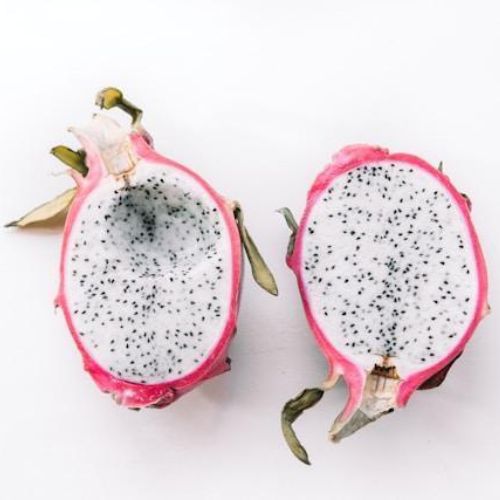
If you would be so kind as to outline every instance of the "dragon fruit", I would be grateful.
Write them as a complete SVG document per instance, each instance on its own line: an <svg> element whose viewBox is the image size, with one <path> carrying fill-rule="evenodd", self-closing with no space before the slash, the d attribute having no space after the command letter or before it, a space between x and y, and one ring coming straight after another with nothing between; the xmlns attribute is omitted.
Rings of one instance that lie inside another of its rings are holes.
<svg viewBox="0 0 500 500"><path fill-rule="evenodd" d="M470 202L467 196L458 192L442 172L442 165L435 169L420 158L406 154L391 154L385 149L360 145L343 148L317 178L309 192L305 211L299 226L287 208L281 210L292 232L288 248L287 263L295 273L308 322L329 364L328 376L322 386L305 390L284 406L281 419L284 436L292 452L303 462L309 464L308 454L297 438L291 425L304 410L315 405L342 375L348 387L348 401L330 430L330 439L337 442L384 415L404 406L416 389L430 389L442 383L451 365L461 354L482 317L488 312L486 268L477 236L470 218Z"/></svg>
<svg viewBox="0 0 500 500"><path fill-rule="evenodd" d="M70 129L82 144L82 150L73 151L63 146L54 147L52 153L70 167L77 186L9 225L22 227L35 222L42 223L69 208L64 231L60 268L60 286L56 301L63 311L69 328L83 359L85 368L103 391L111 394L115 401L129 408L164 407L201 382L229 369L228 345L235 332L242 270L241 243L246 251L257 283L272 294L277 295L276 283L243 223L243 214L240 206L221 197L202 179L189 169L161 156L153 149L151 138L141 125L142 112L125 99L119 89L109 88L98 94L97 104L106 109L119 107L132 116L132 126L130 131L108 117L96 114L87 127Z"/></svg>

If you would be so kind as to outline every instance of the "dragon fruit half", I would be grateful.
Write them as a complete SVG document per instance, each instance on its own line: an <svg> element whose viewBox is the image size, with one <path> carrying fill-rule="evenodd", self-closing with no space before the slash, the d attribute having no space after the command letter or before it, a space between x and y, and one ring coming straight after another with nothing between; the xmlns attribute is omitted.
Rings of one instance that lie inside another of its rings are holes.
<svg viewBox="0 0 500 500"><path fill-rule="evenodd" d="M61 307L72 335L82 355L85 368L103 391L110 393L117 402L130 408L164 407L202 381L229 369L228 345L235 332L242 270L241 241L247 253L255 280L270 293L277 295L276 284L244 225L242 211L238 204L222 198L202 179L190 170L161 156L153 149L151 138L141 125L142 112L125 99L119 90L110 87L98 94L97 104L104 108L120 107L133 117L130 132L106 116L96 115L88 127L71 129L82 145L82 150L74 151L60 145L51 152L69 166L77 186L10 225L21 226L50 219L70 207L66 220L60 267L60 289L55 303Z"/></svg>
<svg viewBox="0 0 500 500"><path fill-rule="evenodd" d="M347 147L334 156L332 162L317 178L308 194L306 210L298 227L289 209L281 209L292 232L286 261L296 275L307 318L311 328L329 364L328 378L320 388L307 389L285 405L282 414L283 433L293 453L305 463L309 463L308 455L297 439L291 425L303 411L312 406L343 376L348 387L348 401L330 430L330 439L338 441L385 414L404 406L416 389L428 389L441 385L451 365L461 354L482 317L488 312L486 268L477 236L471 221L469 198L457 191L442 172L442 165L436 169L421 159L407 154L391 154L385 149L361 145Z"/></svg>

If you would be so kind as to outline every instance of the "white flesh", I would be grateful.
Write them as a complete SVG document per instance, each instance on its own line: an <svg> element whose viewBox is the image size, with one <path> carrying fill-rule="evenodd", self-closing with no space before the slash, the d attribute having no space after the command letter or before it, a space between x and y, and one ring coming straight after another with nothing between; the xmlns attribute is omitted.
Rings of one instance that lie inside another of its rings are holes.
<svg viewBox="0 0 500 500"><path fill-rule="evenodd" d="M363 165L335 179L313 207L304 231L302 269L312 313L323 332L335 348L368 371L388 357L401 377L431 365L443 358L460 340L470 323L477 304L478 280L473 251L468 231L461 212L447 190L431 175L407 163L385 161Z"/></svg>
<svg viewBox="0 0 500 500"><path fill-rule="evenodd" d="M88 196L74 223L69 241L65 273L65 290L74 325L85 348L101 367L120 378L137 383L160 383L184 376L196 369L210 354L219 340L230 313L232 282L232 254L229 234L221 213L215 202L197 181L177 169L140 161L128 184L109 176Z"/></svg>

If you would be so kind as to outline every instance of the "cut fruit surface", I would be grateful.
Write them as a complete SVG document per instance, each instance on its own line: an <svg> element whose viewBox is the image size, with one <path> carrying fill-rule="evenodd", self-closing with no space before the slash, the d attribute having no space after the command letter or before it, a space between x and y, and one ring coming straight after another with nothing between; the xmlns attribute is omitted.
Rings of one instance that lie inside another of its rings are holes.
<svg viewBox="0 0 500 500"><path fill-rule="evenodd" d="M344 409L334 422L330 434L332 441L338 441L378 418L404 405L417 388L432 388L441 384L451 365L460 355L480 320L488 311L486 269L478 239L471 221L469 198L455 189L441 168L434 168L418 157L405 154L391 154L382 148L359 145L347 147L334 156L331 164L318 176L309 193L305 212L298 226L287 208L282 211L292 232L286 260L296 275L307 318L317 340L330 365L328 378L319 390L330 389L341 375L348 385L349 397ZM292 450L300 449L289 420L285 422L287 440ZM298 458L306 462L303 451Z"/></svg>
<svg viewBox="0 0 500 500"><path fill-rule="evenodd" d="M111 392L116 401L129 407L164 406L204 379L229 369L227 349L236 327L241 269L241 244L232 204L221 197L204 181L190 170L157 154L149 144L149 138L134 132L128 134L118 123L97 114L88 127L72 130L82 143L88 174L74 173L79 188L66 222L61 263L61 283L57 302L63 309L68 325L83 356L86 368L103 391Z"/></svg>
<svg viewBox="0 0 500 500"><path fill-rule="evenodd" d="M367 162L335 177L324 189L309 212L301 236L300 276L311 314L325 338L343 355L354 360L367 371L389 359L401 377L434 364L453 349L469 326L478 306L479 271L476 265L473 240L469 236L467 220L453 196L439 178L409 162L388 160Z"/></svg>
<svg viewBox="0 0 500 500"><path fill-rule="evenodd" d="M158 383L175 380L196 370L211 354L222 336L234 305L232 299L237 293L238 280L233 280L233 273L238 271L239 254L231 248L231 235L237 234L234 223L229 227L218 204L195 178L171 166L141 160L134 174L126 178L107 177L88 195L74 219L68 239L63 286L73 325L86 351L105 369L128 381L140 383Z"/></svg>

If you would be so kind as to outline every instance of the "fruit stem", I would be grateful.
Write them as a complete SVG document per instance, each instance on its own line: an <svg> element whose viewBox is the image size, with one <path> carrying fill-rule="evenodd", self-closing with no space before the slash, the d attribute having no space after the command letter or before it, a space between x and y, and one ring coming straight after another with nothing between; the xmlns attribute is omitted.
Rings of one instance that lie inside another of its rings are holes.
<svg viewBox="0 0 500 500"><path fill-rule="evenodd" d="M365 426L383 416L394 411L397 405L396 398L401 381L394 366L387 364L381 365L375 365L372 371L368 374L364 383L362 398L358 406L353 413L346 417L343 412L339 415L330 429L329 436L333 442L337 442L353 434Z"/></svg>
<svg viewBox="0 0 500 500"><path fill-rule="evenodd" d="M97 94L95 103L102 109L108 110L117 107L131 116L133 126L139 125L143 114L142 110L135 106L131 102L124 98L122 91L113 87L109 87L102 90Z"/></svg>

